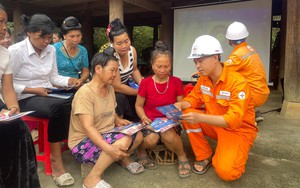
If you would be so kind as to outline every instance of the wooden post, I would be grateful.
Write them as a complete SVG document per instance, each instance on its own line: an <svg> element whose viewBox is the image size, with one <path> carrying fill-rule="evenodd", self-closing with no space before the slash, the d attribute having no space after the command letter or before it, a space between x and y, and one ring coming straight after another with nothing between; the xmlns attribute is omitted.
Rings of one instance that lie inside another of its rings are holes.
<svg viewBox="0 0 300 188"><path fill-rule="evenodd" d="M300 1L296 0L286 0L287 9L285 9L289 11L285 11L287 16L286 22L286 26L285 59L284 82L284 95L285 97L281 112L281 116L287 118L300 119L299 113L300 109L300 79L299 75L300 67L299 60L300 62L300 39L299 35L300 29L299 24L300 26Z"/></svg>
<svg viewBox="0 0 300 188"><path fill-rule="evenodd" d="M82 26L83 26L82 30L83 32L84 40L85 44L84 45L87 49L89 57L89 60L91 60L93 56L94 52L93 43L93 30L92 21L92 17L90 12L86 12L85 15Z"/></svg>
<svg viewBox="0 0 300 188"><path fill-rule="evenodd" d="M156 24L153 28L153 47L158 39L159 33L158 27Z"/></svg>
<svg viewBox="0 0 300 188"><path fill-rule="evenodd" d="M109 22L113 21L115 18L119 18L122 22L123 24L124 22L124 15L123 4L123 0L109 0Z"/></svg>
<svg viewBox="0 0 300 188"><path fill-rule="evenodd" d="M162 15L162 23L161 40L162 40L167 44L170 50L171 52L173 48L173 34L172 36L173 30L173 23L172 14L170 10L163 14Z"/></svg>
<svg viewBox="0 0 300 188"><path fill-rule="evenodd" d="M19 35L22 31L21 20L20 22L21 18L21 17L23 13L21 6L21 4L19 3L14 3L13 14L14 31L13 34L14 43L20 42L17 40L19 39Z"/></svg>

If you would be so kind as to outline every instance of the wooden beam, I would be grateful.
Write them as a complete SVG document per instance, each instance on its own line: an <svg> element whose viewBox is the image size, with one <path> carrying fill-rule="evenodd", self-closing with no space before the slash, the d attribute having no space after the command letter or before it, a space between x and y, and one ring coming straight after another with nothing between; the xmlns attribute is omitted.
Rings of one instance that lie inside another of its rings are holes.
<svg viewBox="0 0 300 188"><path fill-rule="evenodd" d="M150 2L146 0L124 0L124 2L140 7L145 8L145 9L160 13L162 13L160 14L164 13L164 8L161 7L156 5L156 4Z"/></svg>
<svg viewBox="0 0 300 188"><path fill-rule="evenodd" d="M115 18L119 18L124 24L124 15L123 0L109 0L109 20L110 22L114 20Z"/></svg>

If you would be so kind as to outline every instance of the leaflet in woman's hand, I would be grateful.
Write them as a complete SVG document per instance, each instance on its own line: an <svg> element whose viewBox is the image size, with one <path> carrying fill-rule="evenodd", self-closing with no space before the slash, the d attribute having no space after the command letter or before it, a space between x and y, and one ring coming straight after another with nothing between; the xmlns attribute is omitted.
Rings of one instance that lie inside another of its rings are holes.
<svg viewBox="0 0 300 188"><path fill-rule="evenodd" d="M0 123L2 123L9 122L24 116L34 112L35 111L28 111L26 112L22 112L18 114L16 114L9 116L7 112L6 114L1 114L0 117Z"/></svg>
<svg viewBox="0 0 300 188"><path fill-rule="evenodd" d="M158 107L155 108L160 111L163 114L169 119L170 119L176 122L179 121L180 121L180 117L182 114L182 112L178 109L176 108L174 104L171 104L169 105Z"/></svg>
<svg viewBox="0 0 300 188"><path fill-rule="evenodd" d="M139 122L135 122L133 123L132 123L128 125L124 126L116 127L114 129L107 131L101 133L105 133L118 132L128 135L130 135L130 136L136 133L141 130L147 126L149 125L143 125L143 124Z"/></svg>
<svg viewBox="0 0 300 188"><path fill-rule="evenodd" d="M153 120L153 121L148 128L149 128L154 131L157 132L164 132L169 129L173 127L177 126L181 123L179 122L172 121L172 120L165 117L163 118L157 118Z"/></svg>

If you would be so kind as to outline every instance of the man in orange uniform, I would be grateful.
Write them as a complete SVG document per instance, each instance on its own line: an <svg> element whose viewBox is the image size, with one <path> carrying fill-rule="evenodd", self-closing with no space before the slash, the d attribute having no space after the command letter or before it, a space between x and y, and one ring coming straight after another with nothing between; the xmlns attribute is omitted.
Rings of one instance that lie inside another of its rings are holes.
<svg viewBox="0 0 300 188"><path fill-rule="evenodd" d="M251 46L246 43L246 38L249 34L245 25L239 22L233 22L227 29L226 37L229 41L229 44L234 48L232 52L229 56L227 60L224 64L228 67L229 70L235 71L241 73L246 79L250 86L251 91L254 102L254 108L263 105L266 101L270 92L267 83L265 70L262 62L258 54ZM256 111L256 122L260 122L264 120L259 111Z"/></svg>
<svg viewBox="0 0 300 188"><path fill-rule="evenodd" d="M194 88L182 101L174 104L178 109L183 111L182 120L183 118L183 126L186 131L196 158L196 162L192 165L193 172L197 174L204 174L212 163L218 176L223 180L229 181L237 179L245 172L245 165L248 157L248 153L254 141L258 130L255 124L255 117L254 108L249 85L245 79L240 73L228 71L226 67L220 62L220 55L223 51L219 41L213 37L208 35L202 35L195 40L189 58L193 58L197 69L201 75ZM204 136L207 136L218 141L214 154L208 142ZM205 113L197 109L205 105Z"/></svg>

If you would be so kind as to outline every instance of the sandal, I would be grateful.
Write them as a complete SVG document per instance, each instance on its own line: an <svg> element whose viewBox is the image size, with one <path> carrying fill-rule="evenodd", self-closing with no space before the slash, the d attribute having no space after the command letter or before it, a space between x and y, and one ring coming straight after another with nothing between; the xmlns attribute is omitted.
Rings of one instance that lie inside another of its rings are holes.
<svg viewBox="0 0 300 188"><path fill-rule="evenodd" d="M52 176L53 179L56 185L61 187L68 186L74 184L74 182L75 182L73 177L68 173L65 173L59 176Z"/></svg>
<svg viewBox="0 0 300 188"><path fill-rule="evenodd" d="M190 176L191 172L191 167L189 161L182 161L178 160L178 176L182 178L186 178ZM185 172L183 171L187 171L189 172L185 174L179 173L181 172ZM187 164L189 167L186 167Z"/></svg>
<svg viewBox="0 0 300 188"><path fill-rule="evenodd" d="M145 169L154 170L158 168L158 164L152 160L147 156L143 157L138 157L137 162L142 165Z"/></svg>
<svg viewBox="0 0 300 188"><path fill-rule="evenodd" d="M113 187L104 180L99 181L98 184L93 188L111 188ZM82 185L83 188L88 188L84 185Z"/></svg>
<svg viewBox="0 0 300 188"><path fill-rule="evenodd" d="M212 163L212 156L207 159L208 161L208 162L206 165L205 160L199 161L195 161L193 167L192 166L192 171L197 174L201 175L207 172L207 171L211 165ZM203 170L201 171L197 170L195 167L195 165L202 166L203 168Z"/></svg>
<svg viewBox="0 0 300 188"><path fill-rule="evenodd" d="M143 165L142 165L137 162L133 162L129 164L130 165L124 166L122 164L122 167L126 168L130 173L134 175L137 174L141 173L145 170L144 169Z"/></svg>

